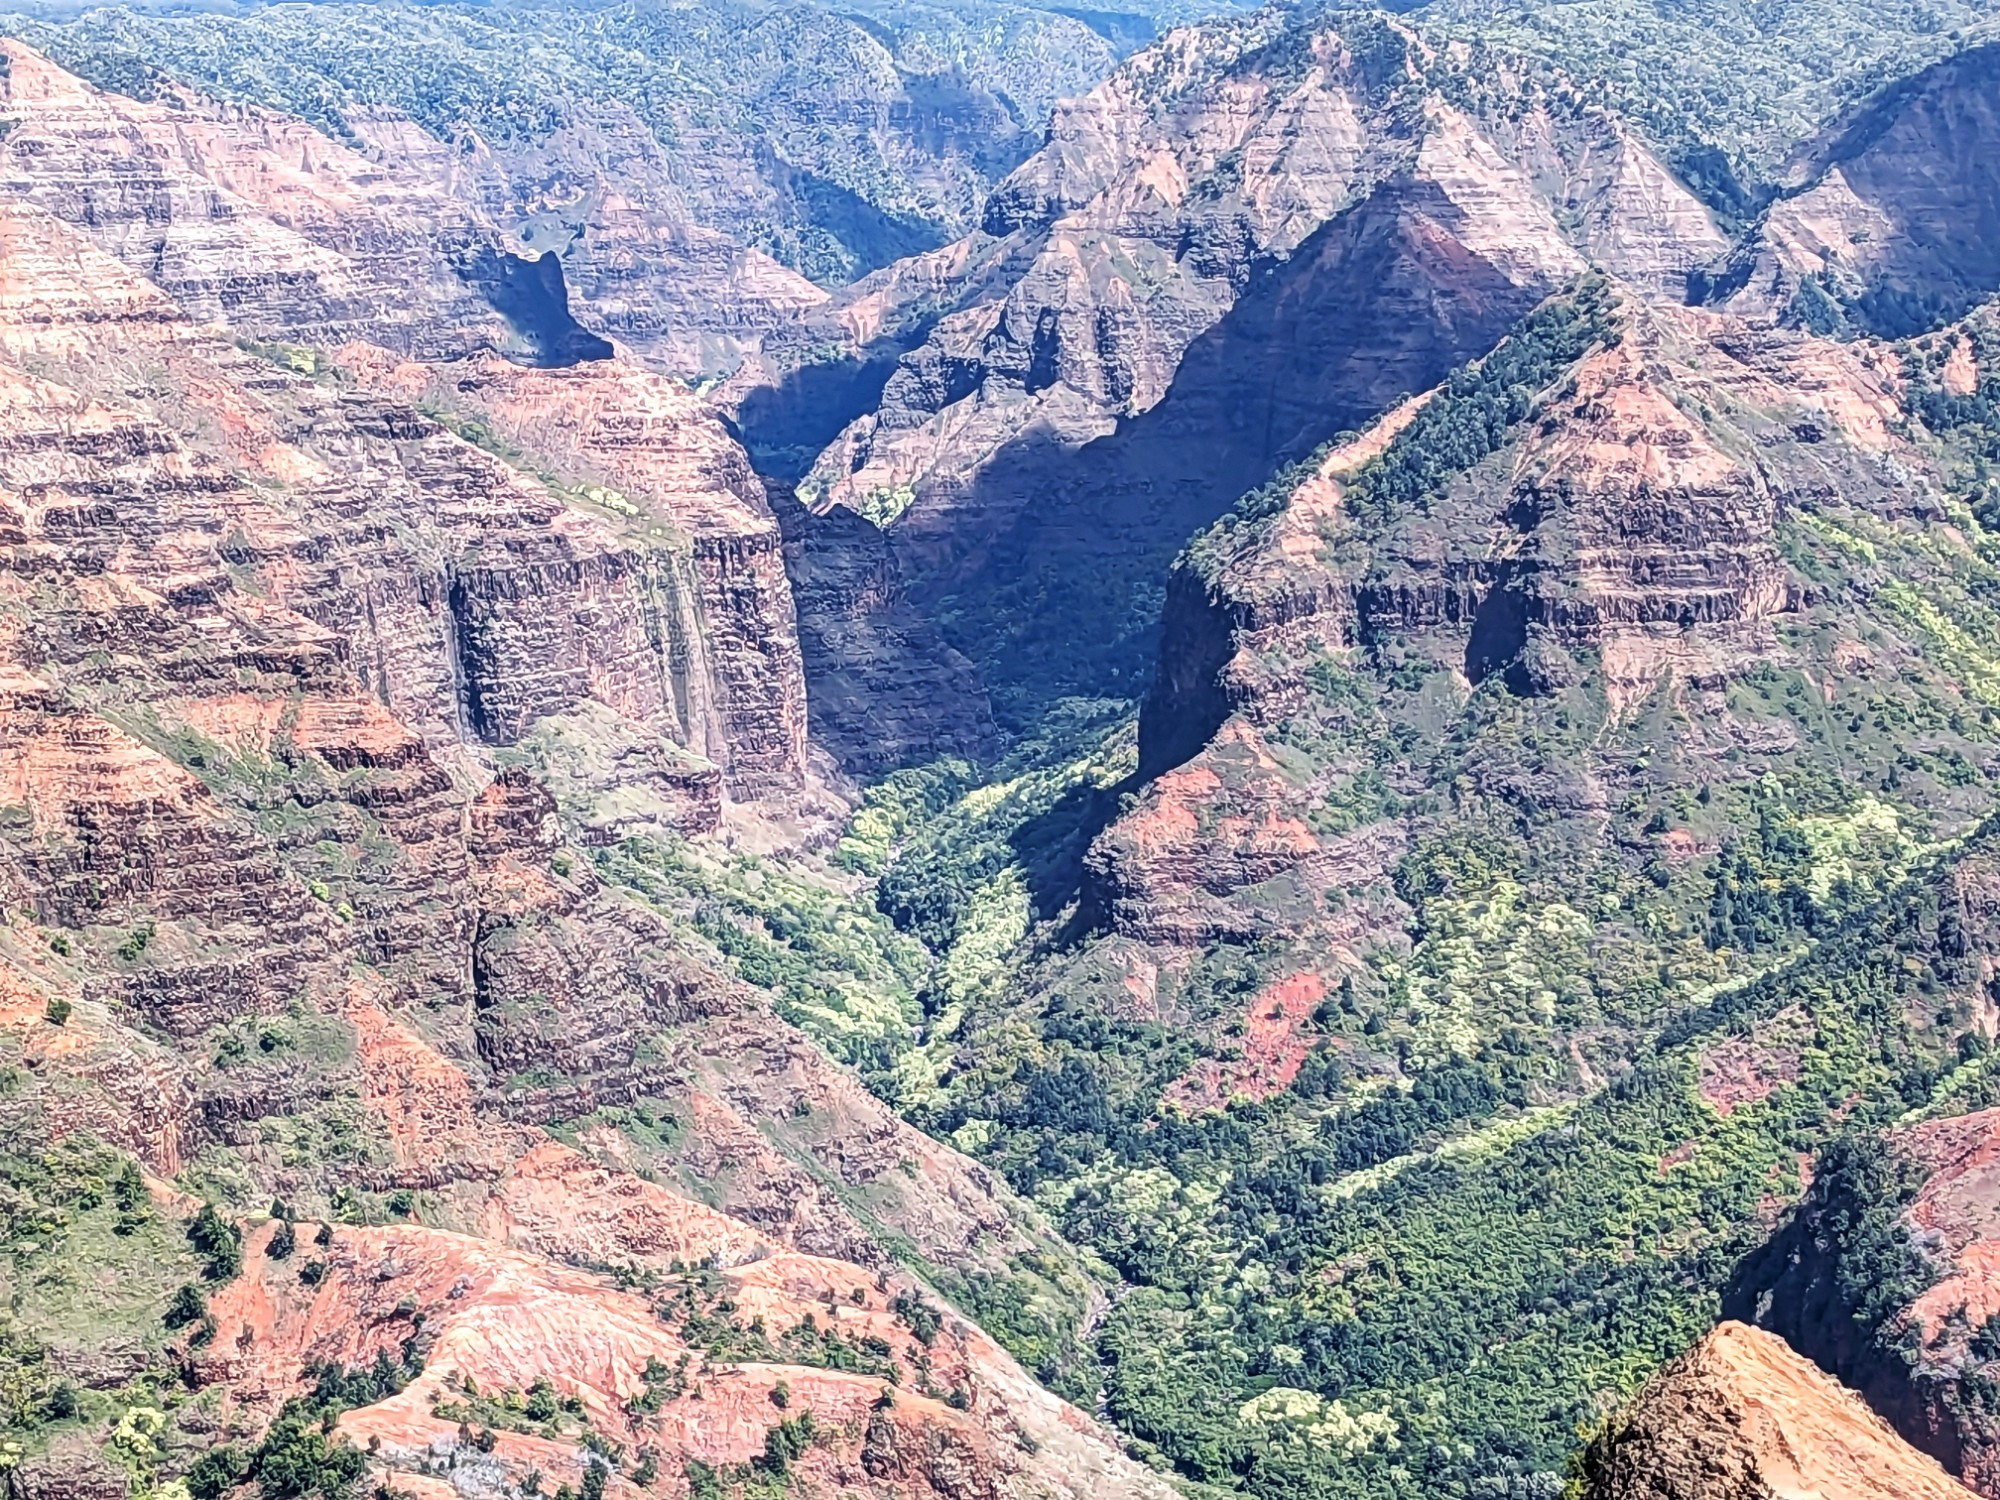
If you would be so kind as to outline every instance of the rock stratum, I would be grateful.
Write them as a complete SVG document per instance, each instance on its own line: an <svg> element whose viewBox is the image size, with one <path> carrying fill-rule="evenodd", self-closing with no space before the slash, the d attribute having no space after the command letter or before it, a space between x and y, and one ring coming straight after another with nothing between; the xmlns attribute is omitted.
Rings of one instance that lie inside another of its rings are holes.
<svg viewBox="0 0 2000 1500"><path fill-rule="evenodd" d="M1992 1171L2000 690L2000 332L1989 252L1992 50L1977 36L1828 121L1772 183L1745 186L1631 90L1405 16L1260 10L1179 28L1113 66L1115 17L711 13L594 13L555 45L547 12L344 11L319 33L284 7L239 18L92 17L0 42L0 1348L0 1473L28 1500L348 1500L361 1480L422 1500L856 1493L927 1500L1165 1494L1179 1481L1257 1499L1559 1494L1580 1433L1602 1421L1571 1476L1591 1497L2000 1494ZM527 54L569 80L584 62L603 89L529 87ZM841 85L800 91L799 57Z"/></svg>
<svg viewBox="0 0 2000 1500"><path fill-rule="evenodd" d="M0 50L0 504L6 1032L17 1124L49 1140L85 1131L132 1154L158 1181L130 1222L179 1210L159 1181L214 1168L297 1219L252 1229L235 1275L156 1357L183 1363L210 1432L248 1438L327 1369L365 1366L385 1350L426 1374L340 1419L386 1480L430 1494L464 1448L490 1484L582 1482L592 1454L654 1452L664 1485L738 1469L846 1493L958 1496L1166 1493L1089 1418L1058 1401L977 1328L932 1303L886 1248L967 1270L1042 1253L1046 1235L991 1175L904 1124L636 890L600 878L590 852L641 831L686 836L811 816L805 674L781 531L739 445L687 387L577 337L553 263L519 259L420 176L383 168L295 121L185 95L146 104L99 92L12 41ZM531 1437L438 1415L471 1390L551 1389L581 1420ZM123 1494L130 1480L55 1451L23 1471L30 1493ZM638 1148L602 1115L642 1099L653 1128ZM349 1228L391 1200L403 1224ZM597 1117L566 1146L543 1127Z"/></svg>
<svg viewBox="0 0 2000 1500"><path fill-rule="evenodd" d="M1153 28L1142 18L1048 10L1000 2L948 7L871 7L859 14L803 5L767 14L708 4L645 12L600 12L583 25L566 6L515 6L503 16L464 9L437 15L270 13L212 23L119 10L43 22L18 17L9 28L85 77L126 94L158 96L182 87L303 117L323 132L412 167L495 222L511 246L561 255L590 296L593 327L688 369L725 370L825 288L955 236L976 222L986 190L1035 148L1051 104L1088 88Z"/></svg>
<svg viewBox="0 0 2000 1500"><path fill-rule="evenodd" d="M1265 15L1176 33L1055 114L1048 144L994 189L979 233L861 280L809 319L876 360L907 343L869 410L832 441L800 487L814 508L850 507L885 526L917 594L958 622L955 643L1007 691L1065 654L1033 631L1035 618L1091 619L1102 633L1076 674L1141 680L1150 583L1183 540L1271 474L1490 347L1515 319L1593 262L1648 294L1681 298L1688 273L1728 244L1704 207L1608 112L1558 110L1525 80L1503 78L1504 105L1469 96L1474 59L1374 17L1296 25ZM1106 605L1129 590L1143 597L1129 618Z"/></svg>

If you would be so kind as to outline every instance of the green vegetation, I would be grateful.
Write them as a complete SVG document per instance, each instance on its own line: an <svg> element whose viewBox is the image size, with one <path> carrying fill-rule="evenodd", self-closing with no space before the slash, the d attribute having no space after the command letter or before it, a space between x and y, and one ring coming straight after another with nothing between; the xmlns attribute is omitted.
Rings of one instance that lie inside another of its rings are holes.
<svg viewBox="0 0 2000 1500"><path fill-rule="evenodd" d="M340 384L346 377L329 355L321 351L294 344L238 339L236 344L245 351L298 375L332 384Z"/></svg>
<svg viewBox="0 0 2000 1500"><path fill-rule="evenodd" d="M649 1356L643 1374L643 1391L629 1400L628 1404L634 1415L654 1412L684 1394L688 1386L688 1369L691 1362L690 1356L684 1352L672 1367L665 1366L655 1356Z"/></svg>
<svg viewBox="0 0 2000 1500"><path fill-rule="evenodd" d="M917 768L899 771L864 791L861 806L853 815L832 858L838 868L874 877L882 874L912 828L935 817L980 782L979 769L964 759L948 758Z"/></svg>
<svg viewBox="0 0 2000 1500"><path fill-rule="evenodd" d="M582 1400L574 1395L560 1396L547 1378L538 1378L524 1390L517 1388L482 1391L467 1377L447 1381L433 1396L432 1415L441 1420L460 1424L461 1429L474 1428L486 1434L497 1431L520 1432L558 1442L575 1444L595 1435ZM648 1395L655 1389L649 1368Z"/></svg>
<svg viewBox="0 0 2000 1500"><path fill-rule="evenodd" d="M1380 524L1403 510L1422 505L1448 481L1504 447L1516 425L1531 415L1544 392L1581 357L1613 336L1613 292L1601 276L1587 276L1571 294L1549 301L1529 314L1491 354L1454 373L1387 447L1357 473L1347 489L1347 505L1358 518Z"/></svg>
<svg viewBox="0 0 2000 1500"><path fill-rule="evenodd" d="M207 1315L206 1297L198 1284L185 1283L175 1293L162 1316L162 1324L169 1329L177 1329L201 1322Z"/></svg>
<svg viewBox="0 0 2000 1500"><path fill-rule="evenodd" d="M1119 712L1053 718L981 784L950 764L899 774L871 792L836 860L874 880L877 904L935 956L919 1039L897 1071L908 1115L986 1162L1041 1208L1118 1293L1087 1344L994 1315L960 1286L936 1283L1064 1392L1103 1403L1147 1455L1190 1479L1260 1497L1555 1495L1577 1433L1712 1322L1739 1265L1798 1187L1798 1157L1905 1116L1996 1097L1951 908L1937 896L1967 831L1988 813L2000 682L2000 536L1978 512L1985 409L1941 392L1942 345L1913 356L1916 435L1963 455L1944 525L1896 519L1840 496L1781 522L1779 543L1810 597L1776 623L1782 650L1732 668L1698 710L1672 678L1635 697L1585 648L1524 673L1475 671L1462 636L1370 623L1350 650L1270 645L1236 669L1285 685L1255 744L1212 742L1170 811L1129 781L1130 728ZM1397 559L1489 514L1505 459L1577 361L1615 332L1608 291L1588 281L1526 319L1497 351L1459 372L1347 490L1356 525L1328 530L1329 556L1369 587L1398 587ZM1194 822L1196 860L1224 858L1226 818L1253 824L1274 801L1321 839L1393 829L1386 866L1321 891L1285 874L1204 903L1212 872L1172 868L1165 890L1215 925L1192 945L1131 935L1158 911L1111 904L1160 874L1162 828ZM1280 473L1187 550L1209 586L1253 548L1308 469ZM1855 1249L1853 1279L1901 1290L1890 1233ZM1254 1060L1254 1032L1282 1014L1288 1072ZM1315 980L1308 1015L1273 1004L1281 980ZM1147 845L1122 812L1158 820Z"/></svg>
<svg viewBox="0 0 2000 1500"><path fill-rule="evenodd" d="M865 1334L851 1339L830 1322L822 1327L810 1312L794 1326L775 1332L766 1327L761 1317L742 1320L733 1301L728 1298L721 1276L711 1271L690 1271L661 1285L654 1309L664 1325L674 1327L682 1339L714 1361L757 1362L803 1365L902 1379L887 1342Z"/></svg>
<svg viewBox="0 0 2000 1500"><path fill-rule="evenodd" d="M213 1204L204 1204L187 1226L187 1238L190 1245L203 1260L203 1273L211 1282L226 1282L235 1278L242 1270L242 1232L219 1214Z"/></svg>
<svg viewBox="0 0 2000 1500"><path fill-rule="evenodd" d="M1795 1218L1792 1235L1775 1241L1759 1259L1773 1259L1769 1251L1810 1235L1830 1263L1828 1286L1833 1307L1856 1327L1863 1348L1884 1338L1890 1318L1909 1306L1939 1273L1911 1243L1909 1231L1899 1220L1921 1185L1922 1171L1893 1155L1879 1135L1857 1131L1840 1137L1817 1160L1812 1191ZM1742 1278L1754 1284L1758 1269L1753 1263Z"/></svg>
<svg viewBox="0 0 2000 1500"><path fill-rule="evenodd" d="M300 1500L312 1494L323 1500L350 1500L366 1471L366 1457L329 1428L328 1422L291 1406L276 1418L250 1459L248 1470L264 1500Z"/></svg>
<svg viewBox="0 0 2000 1500"><path fill-rule="evenodd" d="M316 1380L311 1393L286 1402L256 1447L246 1455L229 1445L209 1450L188 1472L186 1485L196 1500L208 1500L247 1480L255 1483L263 1500L353 1500L366 1473L367 1457L335 1430L335 1421L344 1410L375 1403L399 1392L422 1368L410 1345L399 1362L382 1350L369 1367L350 1369L328 1364L306 1372Z"/></svg>
<svg viewBox="0 0 2000 1500"><path fill-rule="evenodd" d="M976 983L983 941L1017 912L1047 917L1076 889L1085 841L1106 821L1114 802L1113 788L1132 770L1128 707L1113 701L1071 700L1054 706L1036 734L1019 742L983 785L957 795L956 773L948 766L942 779L932 770L901 773L886 785L899 802L899 848L878 882L877 902L899 927L915 934L945 957L929 1003L950 1002ZM876 803L861 814L864 819L884 804ZM840 851L857 849L851 836Z"/></svg>
<svg viewBox="0 0 2000 1500"><path fill-rule="evenodd" d="M1599 1393L1622 1393L1712 1319L1730 1270L1759 1241L1758 1205L1794 1181L1794 1153L1833 1136L1836 1102L1855 1093L1878 1124L1929 1094L1945 1060L1901 1020L1909 996L1932 984L1942 993L1961 979L1936 927L1934 876L1881 908L1848 921L1813 954L1679 1028L1684 1037L1579 1108L1524 1118L1525 1129L1468 1152L1418 1151L1395 1172L1352 1188L1345 1174L1408 1146L1438 1126L1488 1117L1510 1069L1506 1057L1424 1073L1404 1104L1341 1110L1280 1153L1261 1147L1283 1122L1269 1109L1236 1109L1155 1149L1172 1175L1164 1196L1140 1199L1138 1173L1095 1211L1128 1206L1104 1248L1136 1244L1120 1268L1144 1287L1117 1304L1102 1337L1112 1414L1191 1476L1264 1494L1467 1495L1496 1476L1553 1474ZM1811 1019L1798 1079L1722 1118L1698 1094L1701 1057L1728 1035L1747 1036L1777 1011L1798 1008ZM1901 1294L1872 1249L1858 1256L1853 1281ZM1221 1184L1209 1215L1190 1217L1205 1182Z"/></svg>
<svg viewBox="0 0 2000 1500"><path fill-rule="evenodd" d="M597 854L599 873L635 892L718 951L742 978L774 994L779 1012L872 1079L887 1075L910 1044L927 960L922 948L832 879L809 867L743 855L722 859L681 841L631 840Z"/></svg>
<svg viewBox="0 0 2000 1500"><path fill-rule="evenodd" d="M40 1464L54 1443L100 1450L139 1489L151 1489L183 1460L165 1435L168 1415L204 1398L185 1389L170 1344L191 1300L195 1331L206 1311L193 1256L178 1225L152 1212L143 1177L132 1159L89 1135L52 1132L39 1081L0 1067L0 1488L13 1482L15 1470ZM86 1384L63 1373L103 1354L124 1375Z"/></svg>

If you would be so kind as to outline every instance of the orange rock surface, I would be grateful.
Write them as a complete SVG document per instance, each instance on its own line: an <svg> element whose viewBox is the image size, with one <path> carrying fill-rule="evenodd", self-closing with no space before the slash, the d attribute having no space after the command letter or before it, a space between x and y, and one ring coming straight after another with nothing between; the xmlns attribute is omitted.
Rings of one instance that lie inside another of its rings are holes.
<svg viewBox="0 0 2000 1500"><path fill-rule="evenodd" d="M1585 1500L1971 1500L1972 1494L1925 1455L1910 1447L1861 1401L1772 1335L1735 1323L1723 1323L1647 1385L1633 1404L1593 1443L1586 1456Z"/></svg>

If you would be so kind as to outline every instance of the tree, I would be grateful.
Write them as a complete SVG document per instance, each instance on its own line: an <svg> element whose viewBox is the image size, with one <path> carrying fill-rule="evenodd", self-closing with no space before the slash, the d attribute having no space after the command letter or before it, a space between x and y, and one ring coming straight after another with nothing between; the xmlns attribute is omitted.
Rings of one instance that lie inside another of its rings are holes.
<svg viewBox="0 0 2000 1500"><path fill-rule="evenodd" d="M217 1500L241 1480L245 1466L244 1456L234 1445L223 1445L202 1454L186 1471L183 1480L193 1500Z"/></svg>
<svg viewBox="0 0 2000 1500"><path fill-rule="evenodd" d="M126 1159L113 1179L111 1187L114 1204L123 1213L138 1213L147 1207L149 1199L143 1176L135 1161Z"/></svg>
<svg viewBox="0 0 2000 1500"><path fill-rule="evenodd" d="M782 1478L789 1474L792 1464L811 1447L817 1430L813 1415L809 1411L780 1422L767 1431L764 1451L754 1462L755 1466L774 1478Z"/></svg>
<svg viewBox="0 0 2000 1500"><path fill-rule="evenodd" d="M336 1433L330 1432L331 1418L316 1423L296 1401L280 1413L254 1455L251 1468L264 1500L299 1500L316 1495L322 1500L349 1500L367 1467L364 1455Z"/></svg>
<svg viewBox="0 0 2000 1500"><path fill-rule="evenodd" d="M204 1260L204 1275L211 1281L226 1282L238 1275L242 1269L241 1232L221 1216L212 1204L204 1204L186 1230L189 1243Z"/></svg>
<svg viewBox="0 0 2000 1500"><path fill-rule="evenodd" d="M196 1284L189 1283L183 1285L175 1292L162 1316L162 1322L169 1329L177 1329L197 1322L206 1315L207 1309L204 1294Z"/></svg>

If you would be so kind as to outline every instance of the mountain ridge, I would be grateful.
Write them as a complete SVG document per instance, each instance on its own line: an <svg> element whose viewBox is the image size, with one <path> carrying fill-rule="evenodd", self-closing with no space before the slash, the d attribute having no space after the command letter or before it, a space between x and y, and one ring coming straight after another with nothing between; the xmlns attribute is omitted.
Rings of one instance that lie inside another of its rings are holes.
<svg viewBox="0 0 2000 1500"><path fill-rule="evenodd" d="M1114 65L1120 27L1017 13L853 17L675 12L426 11L94 18L28 32L132 95L89 84L17 38L0 51L0 1232L0 1466L27 1493L109 1500L350 1500L370 1483L424 1500L855 1493L918 1500L1208 1491L1249 1497L1586 1494L1991 1489L1984 1277L1995 948L1988 893L2000 724L1994 278L1977 234L1931 232L1984 191L1985 49L1888 7L1823 63L1741 25L1743 93L1702 120L1681 86L1643 78L1683 30L1620 18L1637 74L1550 52L1568 21L1532 8L1468 39L1462 13L1256 12L1181 26ZM1017 89L1050 36L1079 87L1036 148ZM1778 137L1848 141L1784 193L1724 192L1730 172L1777 173ZM624 60L589 97L531 78L526 55ZM730 76L698 120L663 66ZM305 25L311 66L269 74L271 39ZM842 77L807 140L799 93L815 69ZM1848 118L1835 106L1897 67L1908 77Z"/></svg>

